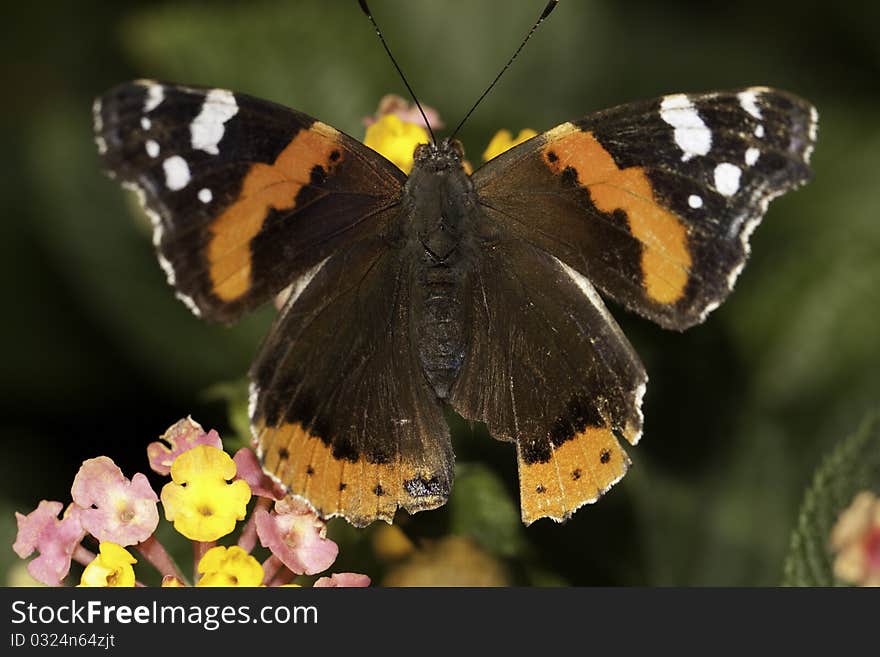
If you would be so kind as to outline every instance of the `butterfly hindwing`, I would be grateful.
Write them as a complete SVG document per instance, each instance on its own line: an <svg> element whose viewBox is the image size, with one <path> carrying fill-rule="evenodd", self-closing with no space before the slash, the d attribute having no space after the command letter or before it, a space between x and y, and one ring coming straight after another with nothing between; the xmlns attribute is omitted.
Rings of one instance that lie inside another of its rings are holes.
<svg viewBox="0 0 880 657"><path fill-rule="evenodd" d="M773 198L806 182L810 178L809 160L816 138L816 111L810 104L788 93L760 86L732 91L690 95L678 94L602 111L552 129L499 156L474 173L474 182L487 213L510 233L547 251L587 277L606 295L666 327L680 330L699 322L728 295L748 253L748 238Z"/></svg>
<svg viewBox="0 0 880 657"><path fill-rule="evenodd" d="M485 422L493 437L517 443L522 516L527 525L543 516L562 521L584 504L594 501L625 474L629 460L620 442L637 443L642 427L641 401L647 378L639 359L588 280L556 258L518 239L494 243L484 251L474 272L470 302L471 344L449 402L464 418Z"/></svg>
<svg viewBox="0 0 880 657"><path fill-rule="evenodd" d="M281 313L252 368L252 427L264 466L294 493L307 499L323 517L341 515L358 527L379 519L390 521L399 506L412 513L442 505L447 500L452 480L453 459L449 434L440 403L424 376L414 347L410 264L401 251L387 248L387 242L377 239L346 246L321 266L300 295L291 298Z"/></svg>
<svg viewBox="0 0 880 657"><path fill-rule="evenodd" d="M352 138L304 114L267 101L221 89L207 89L142 81L119 85L96 101L94 109L96 140L106 168L124 184L136 188L154 223L154 242L170 283L194 313L229 323L297 280L334 252L342 244L375 233L383 210L397 201L405 176L389 162Z"/></svg>

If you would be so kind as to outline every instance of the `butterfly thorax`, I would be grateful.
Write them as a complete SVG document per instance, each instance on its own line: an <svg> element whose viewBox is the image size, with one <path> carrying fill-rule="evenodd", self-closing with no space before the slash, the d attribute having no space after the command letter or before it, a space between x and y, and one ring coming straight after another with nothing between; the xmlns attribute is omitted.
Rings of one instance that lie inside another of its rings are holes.
<svg viewBox="0 0 880 657"><path fill-rule="evenodd" d="M463 364L466 342L464 307L462 303L472 256L478 215L475 189L462 164L463 150L458 142L446 140L436 144L421 145L416 149L413 168L403 192L403 205L407 227L409 252L413 259L413 300L417 325L414 334L416 350L426 376L439 398L446 398Z"/></svg>

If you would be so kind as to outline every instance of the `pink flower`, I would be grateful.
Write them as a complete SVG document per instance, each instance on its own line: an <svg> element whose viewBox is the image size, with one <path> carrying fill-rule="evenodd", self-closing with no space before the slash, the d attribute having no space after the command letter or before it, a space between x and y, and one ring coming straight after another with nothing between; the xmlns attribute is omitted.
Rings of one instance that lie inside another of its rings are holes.
<svg viewBox="0 0 880 657"><path fill-rule="evenodd" d="M209 445L222 450L222 442L217 432L213 430L205 433L200 424L188 417L178 421L173 425L161 436L159 441L151 442L146 449L150 466L156 473L167 476L170 474L171 465L177 456L199 445Z"/></svg>
<svg viewBox="0 0 880 657"><path fill-rule="evenodd" d="M158 497L151 487L145 475L138 473L129 481L111 459L105 455L84 461L74 480L71 490L73 502L82 508L80 515L83 528L102 542L109 541L124 547L138 543L150 537L160 522L157 507Z"/></svg>
<svg viewBox="0 0 880 657"><path fill-rule="evenodd" d="M373 117L366 117L361 121L367 127L375 123L384 116L391 114L396 116L403 122L417 125L426 128L424 119L416 106L397 94L387 94L381 98L377 111ZM437 130L446 126L441 119L437 110L424 104L423 108L432 128Z"/></svg>
<svg viewBox="0 0 880 657"><path fill-rule="evenodd" d="M69 505L62 519L57 518L63 507L61 502L42 500L36 509L26 516L16 512L18 532L13 548L17 555L24 559L36 550L41 554L28 564L27 571L37 580L49 586L60 586L62 580L69 571L72 555L86 533L81 524L80 517L81 510L73 505Z"/></svg>
<svg viewBox="0 0 880 657"><path fill-rule="evenodd" d="M329 577L321 577L314 583L313 587L366 587L370 585L371 581L369 576L355 573L339 573L333 574Z"/></svg>
<svg viewBox="0 0 880 657"><path fill-rule="evenodd" d="M259 496L275 500L281 500L286 494L283 486L266 474L253 451L246 447L238 450L233 458L237 469L236 479L244 479L249 485L252 493Z"/></svg>
<svg viewBox="0 0 880 657"><path fill-rule="evenodd" d="M294 573L311 575L325 570L331 566L338 554L338 546L331 540L326 537L326 525L317 516L306 503L286 498L276 503L272 515L264 509L256 509L255 520L257 531L261 544L266 547L288 568Z"/></svg>

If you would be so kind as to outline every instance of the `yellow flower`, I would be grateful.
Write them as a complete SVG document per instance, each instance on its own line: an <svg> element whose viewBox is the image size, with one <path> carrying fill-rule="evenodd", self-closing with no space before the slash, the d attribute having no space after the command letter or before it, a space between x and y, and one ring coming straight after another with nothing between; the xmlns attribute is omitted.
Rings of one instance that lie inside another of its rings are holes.
<svg viewBox="0 0 880 657"><path fill-rule="evenodd" d="M176 577L172 575L167 575L162 578L161 587L185 587L186 585L183 581Z"/></svg>
<svg viewBox="0 0 880 657"><path fill-rule="evenodd" d="M387 114L371 125L367 127L364 143L384 156L406 173L410 172L413 166L413 154L417 145L431 142L428 133L422 126L402 121L397 115Z"/></svg>
<svg viewBox="0 0 880 657"><path fill-rule="evenodd" d="M211 445L200 445L177 456L171 467L172 482L165 485L161 492L161 499L167 520L174 523L175 529L189 539L200 541L212 541L228 534L233 530L237 521L245 518L247 505L251 497L250 488L244 480L230 481L236 476L236 466L231 457L223 451Z"/></svg>
<svg viewBox="0 0 880 657"><path fill-rule="evenodd" d="M99 544L99 553L93 561L86 566L83 572L79 587L133 587L135 583L135 577L132 565L138 561L126 550L115 543L105 541Z"/></svg>
<svg viewBox="0 0 880 657"><path fill-rule="evenodd" d="M202 576L196 586L217 587L230 587L234 586L249 587L256 587L261 585L264 575L263 567L255 558L236 545L229 548L218 546L207 551L198 564L198 571Z"/></svg>
<svg viewBox="0 0 880 657"><path fill-rule="evenodd" d="M537 132L531 129L522 129L515 139L510 131L505 129L497 132L490 141L482 156L484 161L487 161L494 158L513 147L537 135Z"/></svg>

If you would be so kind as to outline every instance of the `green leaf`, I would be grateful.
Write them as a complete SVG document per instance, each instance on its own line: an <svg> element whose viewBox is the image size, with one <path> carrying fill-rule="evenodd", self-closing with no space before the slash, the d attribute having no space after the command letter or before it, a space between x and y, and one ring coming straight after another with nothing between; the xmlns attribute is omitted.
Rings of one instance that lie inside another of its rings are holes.
<svg viewBox="0 0 880 657"><path fill-rule="evenodd" d="M871 412L865 419L857 432L840 443L819 467L815 474L811 485L806 492L796 527L792 534L789 553L785 563L783 584L791 586L833 586L835 582L832 571L832 560L827 544L832 527L841 511L847 507L858 492L864 489L880 489L880 412Z"/></svg>
<svg viewBox="0 0 880 657"><path fill-rule="evenodd" d="M511 498L499 476L485 465L474 463L457 463L455 484L449 504L451 520L450 533L470 536L486 549L499 556L509 557L521 554L526 545L523 535L523 528L518 507Z"/></svg>

